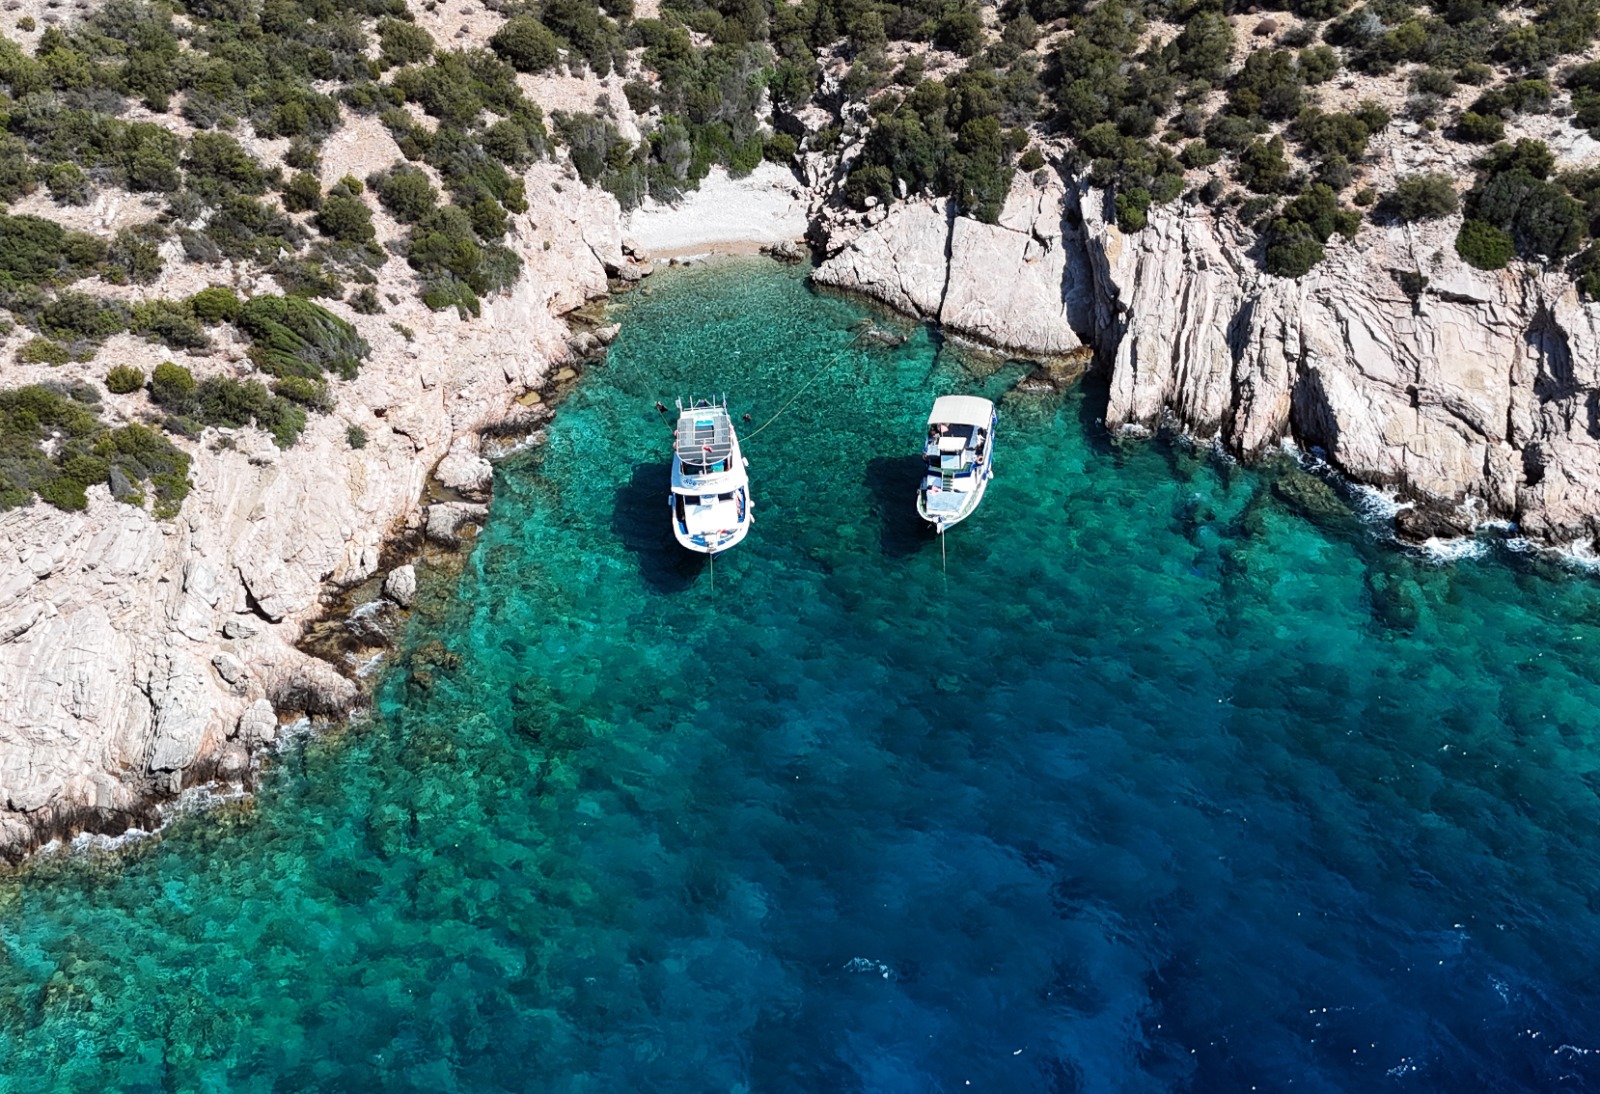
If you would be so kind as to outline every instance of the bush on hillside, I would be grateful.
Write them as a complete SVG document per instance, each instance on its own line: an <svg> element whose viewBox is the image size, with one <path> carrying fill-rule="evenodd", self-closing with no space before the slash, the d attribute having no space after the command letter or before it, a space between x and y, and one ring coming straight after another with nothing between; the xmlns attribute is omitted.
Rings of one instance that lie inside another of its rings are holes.
<svg viewBox="0 0 1600 1094"><path fill-rule="evenodd" d="M557 63L559 44L554 34L536 18L530 15L519 15L513 17L491 37L490 46L497 55L521 72L537 74L552 68Z"/></svg>
<svg viewBox="0 0 1600 1094"><path fill-rule="evenodd" d="M343 379L353 379L371 348L357 333L352 325L305 298L259 295L247 300L237 316L237 326L252 338L251 356L260 370L276 377L292 376L317 377L324 372L331 372Z"/></svg>
<svg viewBox="0 0 1600 1094"><path fill-rule="evenodd" d="M1382 208L1403 222L1442 218L1455 212L1459 205L1459 199L1451 176L1441 173L1420 173L1399 176L1394 190L1384 197Z"/></svg>
<svg viewBox="0 0 1600 1094"><path fill-rule="evenodd" d="M105 386L111 394L128 394L139 390L144 386L145 378L144 373L136 367L125 365L117 365L108 370L105 379Z"/></svg>

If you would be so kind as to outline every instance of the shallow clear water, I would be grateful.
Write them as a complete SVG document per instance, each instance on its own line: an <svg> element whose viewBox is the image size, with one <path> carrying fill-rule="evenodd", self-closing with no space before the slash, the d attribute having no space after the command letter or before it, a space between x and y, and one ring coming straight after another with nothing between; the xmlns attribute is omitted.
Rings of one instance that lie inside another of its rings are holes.
<svg viewBox="0 0 1600 1094"><path fill-rule="evenodd" d="M0 887L0 1090L889 1091L1600 1090L1600 592L1592 580L1508 552L1437 567L1384 546L1357 520L1284 504L1306 480L1238 467L1160 440L1111 445L1097 426L1093 387L1057 400L1005 398L997 477L979 513L950 536L948 569L912 514L916 444L935 393L1005 390L1018 368L975 377L920 330L901 348L848 350L860 306L807 293L797 270L741 262L665 273L625 303L622 341L563 408L542 451L500 469L492 520L443 614L414 620L408 646L439 640L462 661L421 688L401 658L370 722L289 749L252 805L193 817L115 856L50 856ZM751 537L710 571L670 543L664 490L667 437L651 401L716 388L753 416L746 443L759 508ZM843 355L770 430L750 435L824 360Z"/></svg>

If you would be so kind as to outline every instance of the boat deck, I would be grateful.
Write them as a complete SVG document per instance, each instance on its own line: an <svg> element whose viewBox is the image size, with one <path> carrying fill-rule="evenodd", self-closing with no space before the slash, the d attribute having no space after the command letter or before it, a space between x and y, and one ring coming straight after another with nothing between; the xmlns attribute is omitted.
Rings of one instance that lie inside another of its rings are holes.
<svg viewBox="0 0 1600 1094"><path fill-rule="evenodd" d="M674 449L678 458L688 464L710 466L728 459L732 453L734 442L733 428L726 409L721 407L703 407L684 410L675 428Z"/></svg>

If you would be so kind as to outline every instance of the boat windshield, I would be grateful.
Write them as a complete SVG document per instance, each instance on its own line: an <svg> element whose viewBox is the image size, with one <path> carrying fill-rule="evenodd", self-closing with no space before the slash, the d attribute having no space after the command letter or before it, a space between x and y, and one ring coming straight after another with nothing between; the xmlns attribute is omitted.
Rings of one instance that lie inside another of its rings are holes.
<svg viewBox="0 0 1600 1094"><path fill-rule="evenodd" d="M730 469L730 461L727 457L713 461L696 463L692 462L683 462L682 471L685 476L694 477L724 473Z"/></svg>

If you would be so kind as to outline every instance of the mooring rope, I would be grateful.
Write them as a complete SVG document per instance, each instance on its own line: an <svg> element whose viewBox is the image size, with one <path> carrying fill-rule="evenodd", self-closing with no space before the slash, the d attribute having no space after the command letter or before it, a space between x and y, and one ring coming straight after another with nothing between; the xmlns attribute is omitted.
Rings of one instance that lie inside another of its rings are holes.
<svg viewBox="0 0 1600 1094"><path fill-rule="evenodd" d="M824 374L836 363L848 353L857 348L861 342L862 334L857 334L848 345L827 359L824 363L790 399L785 402L782 407L757 429L748 435L747 439L752 439L757 436L780 417Z"/></svg>

